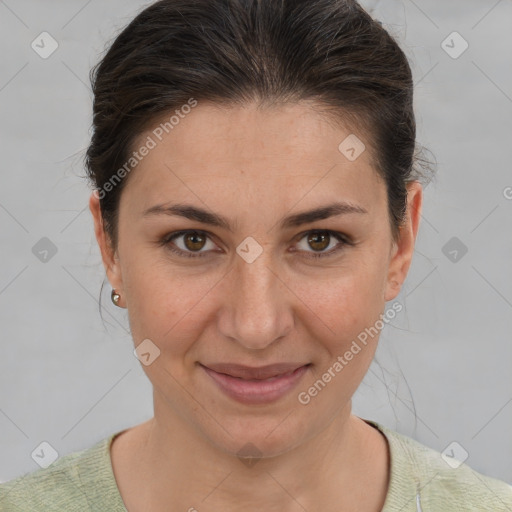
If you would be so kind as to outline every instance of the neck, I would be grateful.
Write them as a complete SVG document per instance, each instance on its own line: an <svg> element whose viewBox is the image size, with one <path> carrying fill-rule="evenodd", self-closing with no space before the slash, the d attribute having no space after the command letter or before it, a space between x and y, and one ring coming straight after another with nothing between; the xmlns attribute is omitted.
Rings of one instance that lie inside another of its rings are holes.
<svg viewBox="0 0 512 512"><path fill-rule="evenodd" d="M351 401L321 432L284 452L270 455L245 448L255 458L241 459L236 451L230 451L213 443L182 418L173 414L169 407L155 399L155 417L141 426L136 439L130 449L132 463L125 461L135 469L130 478L134 496L132 510L168 510L169 503L173 503L173 509L194 512L206 509L210 512L240 510L246 508L269 511L338 510L350 509L365 510L378 510L383 505L387 489L387 445L385 458L376 456L386 442L375 429L351 414ZM368 498L368 509L361 503L361 494ZM135 504L137 498L143 507Z"/></svg>

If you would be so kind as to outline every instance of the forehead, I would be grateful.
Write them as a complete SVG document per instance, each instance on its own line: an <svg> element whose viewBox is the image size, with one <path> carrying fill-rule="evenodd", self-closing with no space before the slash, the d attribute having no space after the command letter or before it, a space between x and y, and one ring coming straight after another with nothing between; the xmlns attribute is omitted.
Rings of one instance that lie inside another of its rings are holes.
<svg viewBox="0 0 512 512"><path fill-rule="evenodd" d="M167 201L184 194L189 197L215 194L230 201L247 195L269 197L289 203L299 199L306 194L321 195L335 191L367 203L375 202L382 193L382 184L373 166L369 141L365 134L341 123L335 123L317 110L313 104L304 102L263 108L254 103L243 106L225 107L210 103L199 103L189 113L173 118L173 124L168 123L173 113L163 116L138 137L134 145L134 151L150 139L153 147L142 159L129 177L126 189L127 195L142 201L141 209L157 202Z"/></svg>

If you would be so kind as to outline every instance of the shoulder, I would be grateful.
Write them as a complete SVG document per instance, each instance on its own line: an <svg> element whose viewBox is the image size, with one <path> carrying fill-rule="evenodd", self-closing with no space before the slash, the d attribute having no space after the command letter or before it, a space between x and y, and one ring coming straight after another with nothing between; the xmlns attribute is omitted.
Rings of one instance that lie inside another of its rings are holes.
<svg viewBox="0 0 512 512"><path fill-rule="evenodd" d="M384 433L389 442L391 457L391 477L388 495L383 512L398 510L406 511L437 510L462 511L466 512L488 510L495 512L512 512L512 486L505 482L479 473L456 458L464 459L457 453L462 449L455 446L443 454L413 439L374 422L369 422Z"/></svg>
<svg viewBox="0 0 512 512"><path fill-rule="evenodd" d="M68 512L102 509L106 506L104 510L125 512L125 509L118 507L117 490L110 460L109 449L112 439L119 433L115 433L86 449L68 454L56 460L52 465L45 469L39 469L16 478L0 485L0 512L55 512L64 510ZM109 508L109 498L115 505ZM101 506L97 507L100 502Z"/></svg>

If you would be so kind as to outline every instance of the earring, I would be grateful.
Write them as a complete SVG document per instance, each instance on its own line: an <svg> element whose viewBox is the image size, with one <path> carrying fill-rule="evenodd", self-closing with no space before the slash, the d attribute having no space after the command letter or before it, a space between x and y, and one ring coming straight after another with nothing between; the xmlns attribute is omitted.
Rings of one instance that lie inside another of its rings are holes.
<svg viewBox="0 0 512 512"><path fill-rule="evenodd" d="M116 291L115 293L115 289L112 289L111 295L111 299L112 301L116 306L120 307L119 305L120 293L119 295Z"/></svg>

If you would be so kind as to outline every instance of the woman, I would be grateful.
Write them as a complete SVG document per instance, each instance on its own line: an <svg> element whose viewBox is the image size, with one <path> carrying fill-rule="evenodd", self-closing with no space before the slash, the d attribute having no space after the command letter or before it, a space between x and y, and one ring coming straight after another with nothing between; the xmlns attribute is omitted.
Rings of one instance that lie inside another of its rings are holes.
<svg viewBox="0 0 512 512"><path fill-rule="evenodd" d="M46 511L98 510L107 511L329 511L512 510L512 486L478 472L386 427L351 414L351 399L374 357L380 330L402 306L395 300L410 268L423 200L413 114L413 82L408 61L392 37L353 0L162 0L144 9L115 40L94 73L94 132L87 154L87 169L94 189L89 202L114 304L127 309L136 353L154 389L154 418L113 435L90 448L60 458L53 465L0 486L0 510Z"/></svg>

